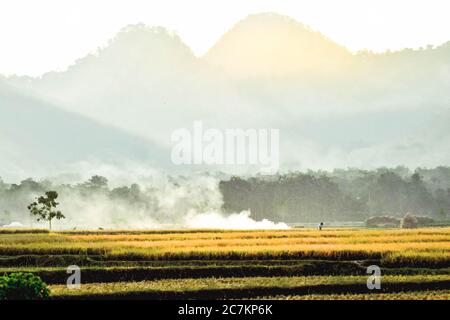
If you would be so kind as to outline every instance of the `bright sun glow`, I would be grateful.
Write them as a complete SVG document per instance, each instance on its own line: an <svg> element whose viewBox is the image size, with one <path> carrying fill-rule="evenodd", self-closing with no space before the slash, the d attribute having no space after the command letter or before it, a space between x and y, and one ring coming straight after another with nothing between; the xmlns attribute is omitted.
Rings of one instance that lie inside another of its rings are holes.
<svg viewBox="0 0 450 320"><path fill-rule="evenodd" d="M450 21L448 17L450 6L448 0L399 0L395 1L383 0L309 0L232 0L222 1L200 0L167 0L163 1L143 0L2 0L0 7L0 74L23 74L36 75L51 70L65 68L76 60L104 44L119 30L126 25L141 22L151 25L162 25L178 33L197 55L202 55L235 23L249 14L271 11L286 15L306 24L353 51L368 48L375 51L393 50L408 47L418 47L430 44L437 45L450 40Z"/></svg>

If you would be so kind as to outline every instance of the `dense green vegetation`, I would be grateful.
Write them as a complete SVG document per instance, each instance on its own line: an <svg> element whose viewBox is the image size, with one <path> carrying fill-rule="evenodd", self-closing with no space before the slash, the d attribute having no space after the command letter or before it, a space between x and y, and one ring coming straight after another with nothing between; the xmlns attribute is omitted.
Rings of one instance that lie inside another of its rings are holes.
<svg viewBox="0 0 450 320"><path fill-rule="evenodd" d="M36 300L45 299L49 297L50 292L45 283L41 279L41 278L31 273L20 273L11 273L0 277L0 300Z"/></svg>

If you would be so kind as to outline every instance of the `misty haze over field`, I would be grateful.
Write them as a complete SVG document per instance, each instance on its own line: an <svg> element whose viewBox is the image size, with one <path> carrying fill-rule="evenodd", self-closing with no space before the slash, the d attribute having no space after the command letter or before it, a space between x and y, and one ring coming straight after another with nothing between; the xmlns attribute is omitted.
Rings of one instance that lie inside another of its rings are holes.
<svg viewBox="0 0 450 320"><path fill-rule="evenodd" d="M228 32L202 57L196 57L180 38L160 27L133 25L127 27L96 53L80 59L66 71L48 73L39 78L9 77L0 80L1 111L0 124L0 143L2 150L0 176L8 179L47 175L82 162L113 163L134 162L141 165L176 170L170 162L171 132L178 128L192 128L193 121L201 119L208 128L280 128L280 152L281 170L330 169L335 167L424 166L430 167L449 163L450 121L450 42L439 47L379 54L366 52L354 54L320 34L289 18L273 14L251 15L239 22Z"/></svg>
<svg viewBox="0 0 450 320"><path fill-rule="evenodd" d="M169 174L175 175L203 171L226 172L225 179L234 174L256 174L255 169L242 166L175 166L171 161L171 133L178 128L192 129L193 121L201 120L206 127L219 129L236 128L275 128L280 130L280 171L328 170L351 167L365 169L403 165L410 168L448 166L450 161L450 41L440 46L381 53L362 52L355 54L321 34L290 18L275 14L256 14L238 22L202 57L197 57L181 38L163 28L138 24L125 27L106 45L94 53L80 59L65 71L47 73L40 77L16 76L0 76L0 176L5 182L15 183L27 178L48 178L57 183L80 183L96 173L118 181L119 185L141 182L150 177ZM191 219L176 221L184 225L194 223L193 227L202 227L209 224L210 219L219 219L223 202L218 191L219 178L214 178L214 187L203 186L196 190L201 194L210 193L214 203L203 207L186 205L175 210L175 204L163 207L172 194L159 183L161 194L151 195L158 199L158 211L173 211L183 217L194 207L199 209ZM111 208L94 207L92 212L106 212ZM430 203L428 211L438 210L438 206ZM183 193L182 199L189 199L195 195ZM135 221L147 224L138 214ZM171 189L181 193L178 183ZM71 210L81 209L75 201ZM105 203L104 199L98 198L99 207ZM246 222L245 213L237 218ZM212 214L205 216L200 215L206 210ZM147 225L158 226L152 219ZM99 218L98 225L106 221Z"/></svg>

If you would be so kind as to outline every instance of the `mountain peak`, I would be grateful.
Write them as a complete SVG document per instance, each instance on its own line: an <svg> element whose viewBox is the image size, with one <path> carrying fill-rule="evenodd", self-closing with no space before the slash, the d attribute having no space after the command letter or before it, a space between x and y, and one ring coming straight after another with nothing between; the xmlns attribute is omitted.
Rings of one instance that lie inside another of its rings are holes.
<svg viewBox="0 0 450 320"><path fill-rule="evenodd" d="M317 32L287 16L271 13L263 13L251 15L235 24L216 44L205 56L206 60L213 65L219 67L232 74L250 76L281 76L296 73L314 73L329 72L340 68L347 63L352 54L347 49L339 45Z"/></svg>
<svg viewBox="0 0 450 320"><path fill-rule="evenodd" d="M250 14L245 18L237 22L234 26L235 27L242 25L253 23L265 24L267 23L290 24L294 24L305 29L308 29L308 27L302 23L297 21L291 17L272 12L264 12L262 13Z"/></svg>
<svg viewBox="0 0 450 320"><path fill-rule="evenodd" d="M44 75L43 78L51 78L63 74L76 74L94 70L92 68L103 69L97 72L102 74L106 71L117 76L123 73L127 74L131 72L145 72L151 70L166 68L175 72L181 68L191 67L197 60L191 49L187 46L177 34L163 27L156 26L150 27L142 23L125 26L104 46L99 48L96 53L88 55L78 60L64 72L50 72Z"/></svg>
<svg viewBox="0 0 450 320"><path fill-rule="evenodd" d="M147 51L146 53L150 54L161 49L164 51L173 50L178 50L187 55L193 54L191 50L181 39L176 33L160 26L148 26L142 23L129 25L121 29L117 35L111 40L106 48L99 50L100 53L111 48L118 48L132 52L133 51L140 50Z"/></svg>

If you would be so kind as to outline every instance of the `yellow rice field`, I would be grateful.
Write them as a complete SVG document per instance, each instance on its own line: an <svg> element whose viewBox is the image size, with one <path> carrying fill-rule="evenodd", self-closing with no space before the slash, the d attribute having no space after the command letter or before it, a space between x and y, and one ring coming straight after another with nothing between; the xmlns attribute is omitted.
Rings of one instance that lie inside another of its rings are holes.
<svg viewBox="0 0 450 320"><path fill-rule="evenodd" d="M37 274L50 284L52 297L59 299L86 298L131 298L166 299L215 298L327 299L447 299L450 288L450 227L415 229L385 229L339 228L322 230L304 229L247 231L199 230L168 230L164 231L136 230L68 231L53 232L33 231L0 231L0 272L31 272ZM368 292L366 285L367 276L366 267L374 264L380 266L383 272L383 292ZM74 264L81 266L84 284L79 291L68 290L64 284L67 278L66 267Z"/></svg>

